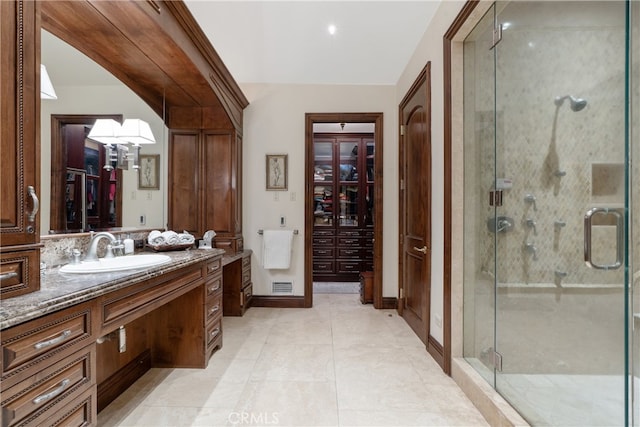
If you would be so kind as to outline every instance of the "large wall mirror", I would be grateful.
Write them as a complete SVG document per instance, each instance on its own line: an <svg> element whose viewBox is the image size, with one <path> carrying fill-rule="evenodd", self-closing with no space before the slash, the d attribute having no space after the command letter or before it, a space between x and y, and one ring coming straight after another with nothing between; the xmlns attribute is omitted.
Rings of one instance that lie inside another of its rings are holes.
<svg viewBox="0 0 640 427"><path fill-rule="evenodd" d="M87 176L96 176L92 162L85 162L87 167L76 166L70 169L74 174L74 184L55 182L56 186L65 186L65 188L53 188L52 171L68 168L66 164L57 164L68 156L60 154L60 144L55 142L59 132L60 121L77 124L87 132L91 129L93 117L112 117L124 119L134 118L146 121L150 126L157 144L142 146L141 155L159 155L158 188L139 187L138 171L130 166L126 169L119 169L111 175L118 178L118 204L108 198L116 196L114 192L107 191L103 192L111 208L104 210L111 216L117 207L119 217L116 225L127 229L136 228L164 228L167 216L167 144L168 132L163 119L135 93L102 67L68 44L43 29L41 35L41 62L45 65L58 99L41 99L41 229L43 235L60 232L83 231L79 226L62 227L59 218L67 212L52 211L51 193L67 193L72 190L79 194L73 199L79 201L78 197L84 198L85 214L96 205L91 203L95 193L89 191ZM92 152L91 142L80 142L81 149ZM85 225L85 230L98 227ZM52 154L52 140L54 140L54 151Z"/></svg>

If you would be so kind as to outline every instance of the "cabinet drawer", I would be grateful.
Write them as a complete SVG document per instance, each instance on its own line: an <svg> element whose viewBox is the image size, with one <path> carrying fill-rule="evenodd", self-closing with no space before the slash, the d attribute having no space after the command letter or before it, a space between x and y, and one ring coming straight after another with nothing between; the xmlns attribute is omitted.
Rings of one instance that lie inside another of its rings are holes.
<svg viewBox="0 0 640 427"><path fill-rule="evenodd" d="M360 246L360 240L359 238L347 237L342 237L338 238L338 245L341 246Z"/></svg>
<svg viewBox="0 0 640 427"><path fill-rule="evenodd" d="M332 230L325 230L317 229L313 231L313 236L316 237L333 237L334 235L334 231Z"/></svg>
<svg viewBox="0 0 640 427"><path fill-rule="evenodd" d="M360 237L360 231L346 230L340 230L342 231L338 231L338 237Z"/></svg>
<svg viewBox="0 0 640 427"><path fill-rule="evenodd" d="M207 271L207 275L212 275L219 271L221 271L222 263L221 257L216 259L206 264Z"/></svg>
<svg viewBox="0 0 640 427"><path fill-rule="evenodd" d="M334 261L330 261L326 260L328 261L314 261L313 266L313 271L316 272L329 273L333 273L334 271Z"/></svg>
<svg viewBox="0 0 640 427"><path fill-rule="evenodd" d="M126 323L152 311L153 310L203 284L201 267L189 269L178 270L162 277L151 279L136 285L109 294L100 304L103 332L109 332L115 325ZM110 330L108 325L112 325Z"/></svg>
<svg viewBox="0 0 640 427"><path fill-rule="evenodd" d="M95 382L95 344L80 352L76 356L67 358L31 376L12 387L3 391L2 414L2 427L12 426L31 416L38 416L38 412L54 412L53 406L59 407L70 401L76 396L87 390L90 390Z"/></svg>
<svg viewBox="0 0 640 427"><path fill-rule="evenodd" d="M322 247L318 248L314 247L313 250L313 256L316 257L320 257L333 258L334 256L334 249L332 248L326 248Z"/></svg>
<svg viewBox="0 0 640 427"><path fill-rule="evenodd" d="M251 258L248 256L242 258L242 268L243 270L252 268L251 267Z"/></svg>
<svg viewBox="0 0 640 427"><path fill-rule="evenodd" d="M338 256L341 258L355 258L359 257L360 253L360 249L347 249L341 248L338 250L339 254Z"/></svg>
<svg viewBox="0 0 640 427"><path fill-rule="evenodd" d="M58 409L58 404L51 409L56 412L45 411L37 416L37 418L27 420L23 423L17 425L14 427L30 426L34 425L41 426L45 426L85 427L97 425L97 410L96 395L90 390L88 390Z"/></svg>
<svg viewBox="0 0 640 427"><path fill-rule="evenodd" d="M250 283L242 289L241 296L241 301L240 303L241 307L248 306L250 301L252 297L252 283Z"/></svg>
<svg viewBox="0 0 640 427"><path fill-rule="evenodd" d="M332 246L334 243L334 238L332 237L314 237L313 240L313 245L323 245Z"/></svg>
<svg viewBox="0 0 640 427"><path fill-rule="evenodd" d="M39 269L40 249L35 250L23 251L0 254L0 298L4 299L29 293L36 291L40 289L40 273Z"/></svg>
<svg viewBox="0 0 640 427"><path fill-rule="evenodd" d="M94 307L93 303L86 303L10 328L2 332L2 378L5 388L14 380L8 381L15 374L20 374L21 367L28 364L31 370L41 363L52 363L95 340L95 326L93 321Z"/></svg>
<svg viewBox="0 0 640 427"><path fill-rule="evenodd" d="M241 286L245 286L249 283L251 282L251 271L250 269L248 270L243 270L242 273L242 281Z"/></svg>
<svg viewBox="0 0 640 427"><path fill-rule="evenodd" d="M338 266L338 272L341 273L359 273L360 271L360 262L358 261L339 261L337 262Z"/></svg>
<svg viewBox="0 0 640 427"><path fill-rule="evenodd" d="M215 297L211 298L207 303L205 307L205 324L213 320L222 314L222 294L218 293Z"/></svg>
<svg viewBox="0 0 640 427"><path fill-rule="evenodd" d="M208 279L206 283L206 295L207 299L218 293L220 293L222 289L222 275L218 275L212 279Z"/></svg>
<svg viewBox="0 0 640 427"><path fill-rule="evenodd" d="M206 328L206 346L208 350L211 346L215 346L222 335L222 318L219 318L218 320L210 324Z"/></svg>

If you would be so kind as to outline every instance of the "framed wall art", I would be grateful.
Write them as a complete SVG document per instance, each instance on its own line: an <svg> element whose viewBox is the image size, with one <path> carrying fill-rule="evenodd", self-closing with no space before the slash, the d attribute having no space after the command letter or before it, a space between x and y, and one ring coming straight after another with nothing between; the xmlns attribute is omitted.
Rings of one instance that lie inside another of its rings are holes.
<svg viewBox="0 0 640 427"><path fill-rule="evenodd" d="M140 155L140 167L138 173L138 189L149 190L159 190L160 159L160 155L156 154L157 155Z"/></svg>
<svg viewBox="0 0 640 427"><path fill-rule="evenodd" d="M266 190L283 191L287 191L287 168L288 154L266 154Z"/></svg>

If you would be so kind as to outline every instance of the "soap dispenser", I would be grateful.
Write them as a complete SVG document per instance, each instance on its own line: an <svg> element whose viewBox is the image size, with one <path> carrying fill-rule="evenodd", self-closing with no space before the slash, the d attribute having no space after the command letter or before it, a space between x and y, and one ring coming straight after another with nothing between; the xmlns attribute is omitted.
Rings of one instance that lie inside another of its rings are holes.
<svg viewBox="0 0 640 427"><path fill-rule="evenodd" d="M135 253L134 252L134 243L133 238L132 240L129 234L128 234L126 240L125 238L123 242L124 248L124 254L126 255Z"/></svg>

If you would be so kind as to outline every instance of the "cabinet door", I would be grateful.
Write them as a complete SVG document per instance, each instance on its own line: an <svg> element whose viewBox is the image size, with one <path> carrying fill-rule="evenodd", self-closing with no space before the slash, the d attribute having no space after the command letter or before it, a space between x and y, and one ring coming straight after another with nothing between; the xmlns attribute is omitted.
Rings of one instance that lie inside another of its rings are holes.
<svg viewBox="0 0 640 427"><path fill-rule="evenodd" d="M237 194L236 167L234 136L230 133L205 133L203 150L204 156L203 172L204 176L204 217L203 232L210 229L221 235L235 235L237 226L237 220L235 215Z"/></svg>
<svg viewBox="0 0 640 427"><path fill-rule="evenodd" d="M181 231L185 230L199 236L200 227L199 208L200 194L199 172L200 168L199 161L199 132L173 131L170 136L169 192L169 225L170 229Z"/></svg>
<svg viewBox="0 0 640 427"><path fill-rule="evenodd" d="M0 1L2 40L0 50L1 60L0 99L0 151L2 155L2 167L0 171L0 224L2 235L2 246L37 243L39 239L37 190L39 186L39 113L40 101L37 92L39 88L39 59L37 55L39 49L38 23L39 3L30 1L6 2Z"/></svg>

